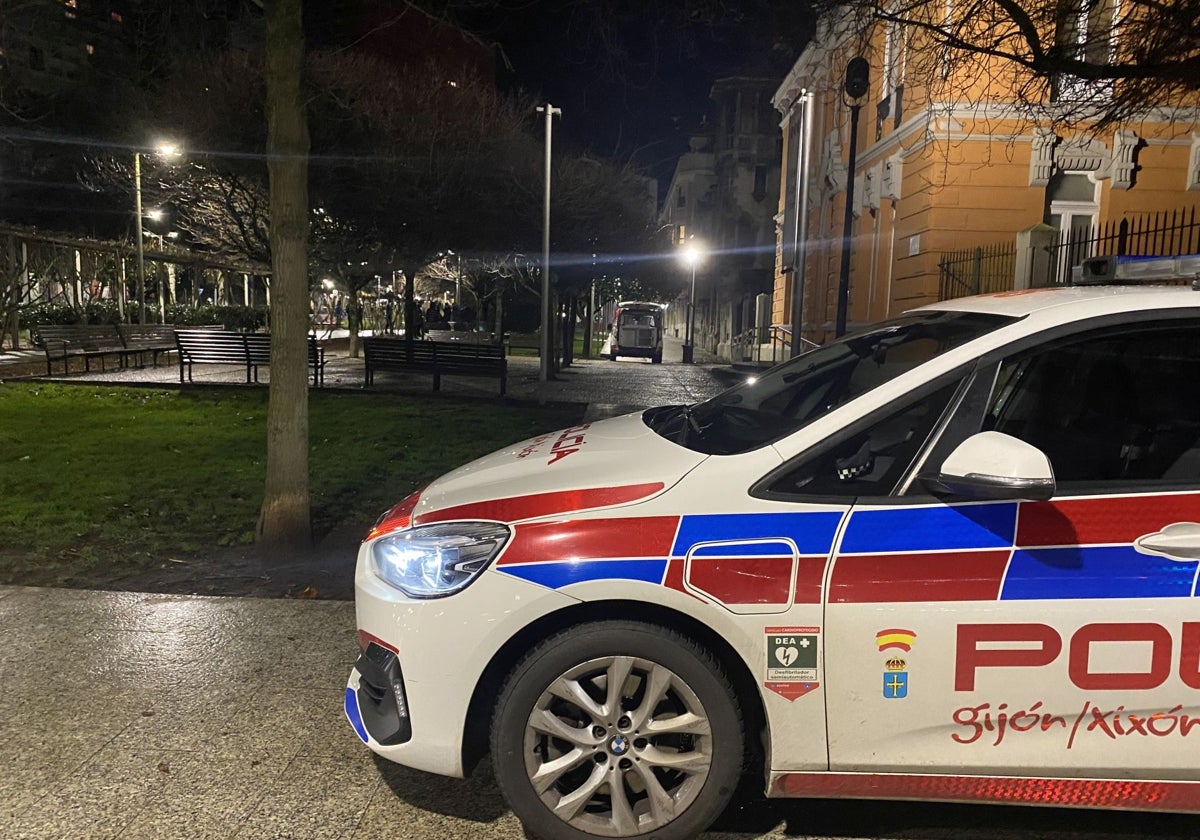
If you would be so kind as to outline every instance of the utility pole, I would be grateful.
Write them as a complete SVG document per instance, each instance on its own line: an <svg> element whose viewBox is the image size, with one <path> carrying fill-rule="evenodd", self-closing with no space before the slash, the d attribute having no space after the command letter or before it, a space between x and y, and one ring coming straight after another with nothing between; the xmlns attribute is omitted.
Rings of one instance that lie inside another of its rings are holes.
<svg viewBox="0 0 1200 840"><path fill-rule="evenodd" d="M552 140L552 117L562 113L560 108L554 108L548 101L545 106L537 106L537 112L545 114L545 147L542 278L541 289L541 325L539 382L544 383L550 379L550 342L551 326L549 257L550 249L551 156Z"/></svg>
<svg viewBox="0 0 1200 840"><path fill-rule="evenodd" d="M799 354L803 348L802 328L803 312L803 300L805 285L808 230L809 157L810 153L812 94L803 89L797 103L800 110L800 128L796 150L796 179L793 259L791 268L792 274L792 299L791 316L792 328L790 352L793 357Z"/></svg>
<svg viewBox="0 0 1200 840"><path fill-rule="evenodd" d="M138 325L144 325L146 313L145 296L145 279L143 233L143 221L141 173L141 152L135 150L134 163L136 229L137 277L138 311Z"/></svg>

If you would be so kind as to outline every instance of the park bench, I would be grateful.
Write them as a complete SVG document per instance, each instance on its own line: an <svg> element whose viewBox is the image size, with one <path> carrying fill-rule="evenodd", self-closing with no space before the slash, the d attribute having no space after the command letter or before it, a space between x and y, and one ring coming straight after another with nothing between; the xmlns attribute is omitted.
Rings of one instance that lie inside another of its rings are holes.
<svg viewBox="0 0 1200 840"><path fill-rule="evenodd" d="M488 332L470 330L428 329L425 335L428 340L438 342L455 342L473 344L493 344L492 334Z"/></svg>
<svg viewBox="0 0 1200 840"><path fill-rule="evenodd" d="M119 364L123 364L127 351L115 326L107 323L106 325L40 325L35 328L36 342L45 351L48 376L53 374L53 364L57 361L62 362L64 375L69 372L70 358L75 357L84 359L85 372L89 372L92 359L99 359L103 371L106 357L116 356Z"/></svg>
<svg viewBox="0 0 1200 840"><path fill-rule="evenodd" d="M505 343L509 350L520 348L527 349L532 349L538 352L540 357L540 346L541 338L540 333L536 332L523 333L521 332L511 332L506 334L506 338Z"/></svg>
<svg viewBox="0 0 1200 840"><path fill-rule="evenodd" d="M364 387L372 386L375 373L379 371L432 373L433 377L433 391L440 391L441 377L447 375L489 377L496 376L499 380L501 397L506 393L507 379L507 364L502 345L420 340L411 342L401 339L365 337L363 341L365 368Z"/></svg>
<svg viewBox="0 0 1200 840"><path fill-rule="evenodd" d="M246 333L199 329L175 330L176 347L179 355L180 382L184 384L185 368L188 382L192 382L192 366L196 364L215 364L244 366L247 383L258 381L258 368L270 365L270 333ZM314 386L323 386L325 359L324 347L317 344L315 338L311 335L307 337L308 349L308 365L311 370Z"/></svg>
<svg viewBox="0 0 1200 840"><path fill-rule="evenodd" d="M151 354L153 366L157 367L157 361L160 354L167 354L176 351L175 333L176 327L170 324L149 324L145 325L121 324L116 326L122 343L126 350L125 357L137 356L139 366L144 365L144 358L147 353Z"/></svg>

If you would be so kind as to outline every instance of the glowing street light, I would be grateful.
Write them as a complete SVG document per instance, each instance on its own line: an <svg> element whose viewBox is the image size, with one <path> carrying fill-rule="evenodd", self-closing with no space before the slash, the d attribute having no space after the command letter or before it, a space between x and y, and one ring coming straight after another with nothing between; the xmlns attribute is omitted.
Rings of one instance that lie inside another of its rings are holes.
<svg viewBox="0 0 1200 840"><path fill-rule="evenodd" d="M146 312L145 297L145 276L143 238L143 221L141 167L142 150L135 151L134 167L136 233L138 276L138 300L139 324L144 324ZM182 154L180 148L176 143L162 142L155 147L154 152L163 159L170 160ZM161 218L162 211L158 210L159 216L154 218Z"/></svg>
<svg viewBox="0 0 1200 840"><path fill-rule="evenodd" d="M691 277L690 294L685 329L685 340L683 348L683 363L691 365L694 361L694 324L696 285L696 269L705 256L704 249L693 239L685 245L680 255L681 260L691 269Z"/></svg>

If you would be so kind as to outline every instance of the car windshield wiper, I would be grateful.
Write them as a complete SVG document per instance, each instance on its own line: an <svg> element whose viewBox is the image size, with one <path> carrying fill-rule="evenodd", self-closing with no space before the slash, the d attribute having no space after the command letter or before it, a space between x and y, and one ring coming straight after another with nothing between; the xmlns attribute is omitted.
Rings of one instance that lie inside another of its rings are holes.
<svg viewBox="0 0 1200 840"><path fill-rule="evenodd" d="M676 442L687 447L690 441L702 439L705 427L701 425L695 414L693 405L681 405L678 414L682 421L679 432L679 436Z"/></svg>

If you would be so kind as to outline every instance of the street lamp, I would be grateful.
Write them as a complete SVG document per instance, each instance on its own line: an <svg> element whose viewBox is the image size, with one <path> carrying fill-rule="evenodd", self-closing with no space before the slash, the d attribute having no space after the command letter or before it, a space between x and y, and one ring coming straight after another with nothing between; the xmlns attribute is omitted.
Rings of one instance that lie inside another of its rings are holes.
<svg viewBox="0 0 1200 840"><path fill-rule="evenodd" d="M146 311L145 300L145 270L144 266L142 189L141 176L141 164L142 150L135 151L134 167L136 234L138 276L138 302L139 324L144 324ZM180 154L179 145L169 142L157 144L154 151L163 159L172 159Z"/></svg>
<svg viewBox="0 0 1200 840"><path fill-rule="evenodd" d="M540 349L539 382L544 384L551 378L550 369L550 347L551 329L550 306L550 271L549 267L550 231L552 118L556 115L561 116L563 110L553 107L548 101L545 106L538 106L536 111L545 114L544 174L543 213L543 236L541 290L541 326Z"/></svg>
<svg viewBox="0 0 1200 840"><path fill-rule="evenodd" d="M843 90L853 101L849 106L851 126L847 169L842 246L837 301L835 337L841 337L846 333L849 295L849 279L851 260L851 247L853 227L853 209L859 114L862 99L869 90L869 63L864 57L854 57L847 64Z"/></svg>
<svg viewBox="0 0 1200 840"><path fill-rule="evenodd" d="M681 255L683 262L690 267L691 275L690 294L685 327L685 342L683 348L683 363L691 365L694 361L694 325L696 286L696 267L703 260L704 252L697 242L691 241L684 248Z"/></svg>

